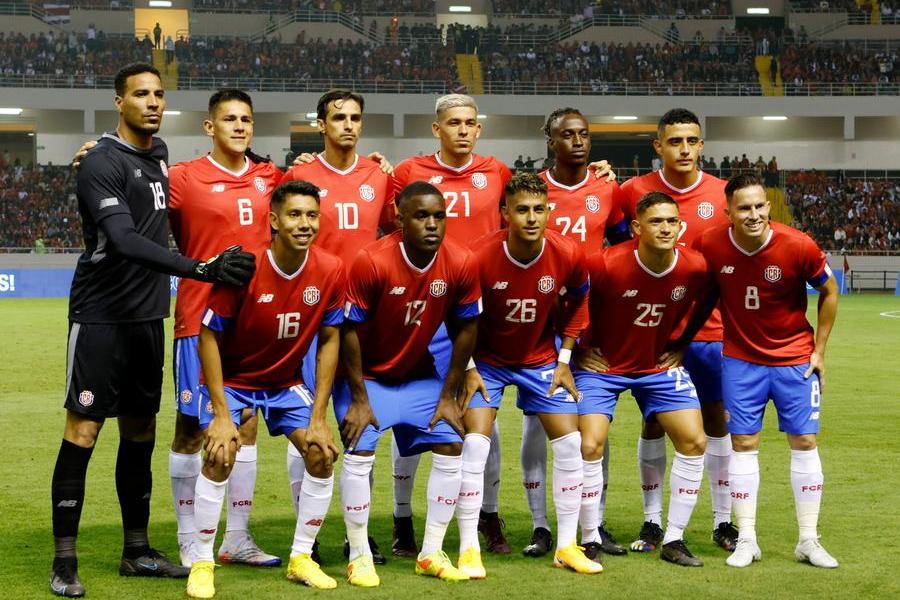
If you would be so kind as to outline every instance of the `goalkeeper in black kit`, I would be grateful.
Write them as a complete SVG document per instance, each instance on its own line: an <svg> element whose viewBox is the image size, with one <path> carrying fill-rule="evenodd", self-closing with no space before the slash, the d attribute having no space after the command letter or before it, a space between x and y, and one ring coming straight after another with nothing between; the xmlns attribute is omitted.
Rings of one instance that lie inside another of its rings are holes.
<svg viewBox="0 0 900 600"><path fill-rule="evenodd" d="M151 463L163 375L164 345L163 319L169 315L170 295L169 275L240 286L250 280L255 268L254 257L235 246L204 262L168 251L167 207L169 191L166 144L156 137L166 103L158 71L149 64L131 64L120 70L115 79L115 104L120 116L116 131L104 134L99 144L82 159L77 180L77 194L83 229L85 250L78 261L70 293L66 378L66 425L52 480L52 508L55 551L50 584L53 593L67 597L82 597L86 591L78 577L75 545L83 503L87 465L105 418L117 417L120 437L115 478L124 531L124 545L119 573L126 576L187 577L189 569L173 563L151 547L147 536L152 478Z"/></svg>

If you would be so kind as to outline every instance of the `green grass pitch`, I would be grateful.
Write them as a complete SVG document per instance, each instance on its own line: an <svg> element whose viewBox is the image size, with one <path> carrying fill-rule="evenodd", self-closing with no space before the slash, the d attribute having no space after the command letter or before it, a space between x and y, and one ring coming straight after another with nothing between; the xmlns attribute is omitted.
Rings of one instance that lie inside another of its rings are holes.
<svg viewBox="0 0 900 600"><path fill-rule="evenodd" d="M764 560L745 570L725 567L725 553L712 544L710 500L706 482L686 538L692 550L707 563L702 569L683 569L660 561L657 553L606 558L604 574L590 577L552 569L550 558L528 560L518 552L530 536L530 520L522 491L518 454L521 420L511 402L500 413L503 448L501 511L515 553L508 557L484 556L489 579L452 586L413 575L413 562L396 559L380 568L381 588L361 591L344 583L343 526L336 498L320 537L326 571L339 580L338 590L320 593L286 581L283 569L222 568L217 570L218 599L318 596L336 598L447 598L468 595L499 598L556 597L754 598L900 597L900 551L893 536L900 530L900 474L900 399L896 383L900 370L900 320L879 315L890 310L900 317L900 299L888 296L843 297L838 322L829 347L820 444L827 482L819 528L826 546L842 563L836 571L822 571L793 561L796 527L788 473L789 452L769 406L761 455L762 483L757 529ZM65 367L66 305L64 300L1 300L0 399L0 594L2 598L49 598L48 577L52 554L50 522L50 480L63 426L62 397ZM115 423L107 424L91 462L79 544L80 574L91 598L175 598L184 596L184 581L119 578L117 572L121 543L120 519L113 478L117 434ZM285 441L261 435L258 479L251 528L261 546L287 559L294 526L285 467ZM611 432L612 460L607 522L621 543L630 541L642 522L635 449L640 420L632 400L624 398ZM168 356L163 408L159 416L150 537L155 546L177 558L167 467L167 451L173 428L172 388ZM391 508L389 443L380 444L370 530L385 550L390 546ZM418 535L423 531L424 487L431 459L425 458L420 468L414 501ZM445 547L455 560L458 540L455 525L451 525Z"/></svg>

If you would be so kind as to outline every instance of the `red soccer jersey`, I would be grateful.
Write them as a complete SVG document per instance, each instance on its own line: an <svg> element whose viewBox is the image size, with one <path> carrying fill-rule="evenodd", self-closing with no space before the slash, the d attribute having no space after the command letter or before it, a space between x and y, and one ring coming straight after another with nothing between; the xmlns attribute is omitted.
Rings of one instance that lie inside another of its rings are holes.
<svg viewBox="0 0 900 600"><path fill-rule="evenodd" d="M343 321L343 306L345 298L345 277L342 262L335 256L314 246L308 252L304 264L293 274L285 274L277 266L269 249L257 254L257 270L246 287L217 285L212 289L201 323L214 330L224 332L220 350L225 385L243 389L260 390L283 389L302 383L300 365L320 327L324 325L337 326Z"/></svg>
<svg viewBox="0 0 900 600"><path fill-rule="evenodd" d="M726 202L724 190L727 182L702 171L694 184L684 189L675 188L665 180L662 168L660 170L630 179L622 185L621 189L624 195L622 209L629 222L635 218L637 202L646 194L654 191L666 193L678 203L681 222L681 230L679 234L679 242L689 248L706 230L729 223L725 214ZM717 307L696 337L696 341L719 341L723 340L721 312ZM673 334L678 335L684 329L681 325Z"/></svg>
<svg viewBox="0 0 900 600"><path fill-rule="evenodd" d="M240 244L245 251L256 253L267 247L270 240L268 216L270 195L282 176L281 171L270 162L254 163L248 159L242 172L234 173L224 168L207 155L191 161L176 164L170 168L170 186L169 219L174 238L182 254L200 259L211 258L232 244ZM200 281L184 278L180 280L176 301L174 335L178 338L199 335L200 319L212 286Z"/></svg>
<svg viewBox="0 0 900 600"><path fill-rule="evenodd" d="M556 334L577 338L586 325L584 311L566 310L568 318L558 332L555 321L557 300L562 295L580 303L584 301L590 286L583 252L577 242L549 229L545 235L544 246L539 256L527 264L522 264L510 256L507 246L507 231L498 231L478 241L476 253L484 305L484 314L480 321L476 355L477 359L496 366L533 368L553 362L557 354L555 343Z"/></svg>
<svg viewBox="0 0 900 600"><path fill-rule="evenodd" d="M623 374L644 374L660 372L657 363L676 326L686 317L694 301L709 290L711 283L703 255L689 249L677 248L674 264L661 274L653 273L640 262L637 248L631 244L620 244L588 257L588 268L591 281L588 334L582 344L598 348L609 363L611 373Z"/></svg>
<svg viewBox="0 0 900 600"><path fill-rule="evenodd" d="M551 211L548 228L557 231L581 244L587 254L603 248L606 229L620 223L624 217L621 209L622 195L619 185L615 182L608 182L605 178L597 179L593 171L589 169L583 181L573 186L567 186L555 181L548 169L538 174L548 185L548 198Z"/></svg>
<svg viewBox="0 0 900 600"><path fill-rule="evenodd" d="M500 203L505 185L511 176L510 170L496 158L472 154L469 162L461 168L450 167L442 162L439 154L413 157L403 161L394 169L394 197L407 185L415 181L425 181L436 186L444 195L447 211L446 236L451 239L468 247L477 239L489 233L499 230L501 226Z"/></svg>
<svg viewBox="0 0 900 600"><path fill-rule="evenodd" d="M407 259L399 230L371 244L358 253L351 271L345 315L349 320L359 323L357 330L362 351L362 364L364 377L397 381L431 376L434 372L433 358L428 351L428 346L442 322L450 316L461 318L477 317L481 310L481 295L474 255L464 247L449 240L444 240L430 265L420 270Z"/></svg>
<svg viewBox="0 0 900 600"><path fill-rule="evenodd" d="M320 153L313 162L292 167L284 176L282 181L295 180L305 180L320 188L320 229L316 244L338 256L347 265L351 265L360 248L376 240L379 226L385 226L396 218L393 211L391 180L389 176L381 171L378 163L358 155L353 164L345 171L334 169Z"/></svg>
<svg viewBox="0 0 900 600"><path fill-rule="evenodd" d="M816 287L822 286L831 274L824 254L814 241L802 232L772 221L769 236L761 248L752 253L744 252L733 240L730 227L721 227L705 233L694 246L706 257L710 271L718 283L725 326L723 354L753 363L775 366L794 365L807 362L814 349L813 329L806 318L807 300L806 283Z"/></svg>

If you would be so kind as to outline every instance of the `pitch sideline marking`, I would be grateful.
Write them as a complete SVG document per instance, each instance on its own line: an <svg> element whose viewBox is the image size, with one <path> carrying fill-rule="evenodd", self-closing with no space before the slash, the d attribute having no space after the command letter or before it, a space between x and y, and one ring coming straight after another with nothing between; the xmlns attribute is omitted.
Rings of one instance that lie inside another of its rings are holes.
<svg viewBox="0 0 900 600"><path fill-rule="evenodd" d="M900 319L900 310L896 310L892 311L885 311L878 314L882 317Z"/></svg>

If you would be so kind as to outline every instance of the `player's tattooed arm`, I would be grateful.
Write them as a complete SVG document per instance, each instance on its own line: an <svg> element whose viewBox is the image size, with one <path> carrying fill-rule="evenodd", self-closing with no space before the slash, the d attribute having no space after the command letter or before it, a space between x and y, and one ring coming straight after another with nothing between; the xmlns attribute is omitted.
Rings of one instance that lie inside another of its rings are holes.
<svg viewBox="0 0 900 600"><path fill-rule="evenodd" d="M602 354L599 348L593 347L587 347L585 348L579 347L575 352L574 358L578 369L588 371L601 373L609 371L609 366L608 362Z"/></svg>
<svg viewBox="0 0 900 600"><path fill-rule="evenodd" d="M597 179L606 178L607 181L616 181L616 175L610 163L604 159L600 161L596 161L589 164L589 168L593 168Z"/></svg>
<svg viewBox="0 0 900 600"><path fill-rule="evenodd" d="M346 374L351 396L351 402L343 421L339 423L341 438L346 449L352 453L366 427L370 424L377 429L379 425L371 408L363 379L361 349L356 329L356 324L351 321L345 321L341 327L340 340L340 360Z"/></svg>
<svg viewBox="0 0 900 600"><path fill-rule="evenodd" d="M814 351L810 356L809 366L804 374L805 379L809 377L814 373L818 374L820 391L824 391L825 355L826 345L836 318L838 301L838 289L834 277L829 277L823 285L817 288L819 294L817 312L817 322Z"/></svg>
<svg viewBox="0 0 900 600"><path fill-rule="evenodd" d="M311 412L310 420L306 433L301 443L300 449L304 457L312 445L318 446L324 456L326 469L330 469L338 457L339 451L334 441L334 437L326 421L328 406L339 356L340 332L339 327L329 326L322 326L319 331L316 359L316 382L315 397Z"/></svg>
<svg viewBox="0 0 900 600"><path fill-rule="evenodd" d="M373 152L365 157L378 163L381 171L389 175L393 175L394 169L392 164L379 152ZM317 153L311 153L305 152L296 157L291 166L297 166L310 163L316 159Z"/></svg>
<svg viewBox="0 0 900 600"><path fill-rule="evenodd" d="M452 319L448 321L448 332L452 338L453 344L449 368L440 395L438 405L428 427L433 428L439 420L444 420L462 436L466 435L462 421L462 411L458 400L458 396L465 383L467 364L474 351L477 335L477 317L466 319Z"/></svg>
<svg viewBox="0 0 900 600"><path fill-rule="evenodd" d="M236 454L240 447L239 432L232 419L225 396L221 360L219 349L219 339L221 335L204 325L201 325L198 344L198 351L205 384L208 390L214 416L205 434L205 460L208 467L217 470L222 467L228 471L234 463Z"/></svg>
<svg viewBox="0 0 900 600"><path fill-rule="evenodd" d="M563 338L561 345L560 357L554 370L550 386L547 393L548 399L556 392L559 387L563 387L576 401L580 401L581 395L577 388L568 362L570 358L576 342L575 338L567 336Z"/></svg>
<svg viewBox="0 0 900 600"><path fill-rule="evenodd" d="M84 143L77 151L73 158L71 165L73 170L77 171L79 169L81 161L88 152L91 149L97 145L99 141L93 140L89 140Z"/></svg>

